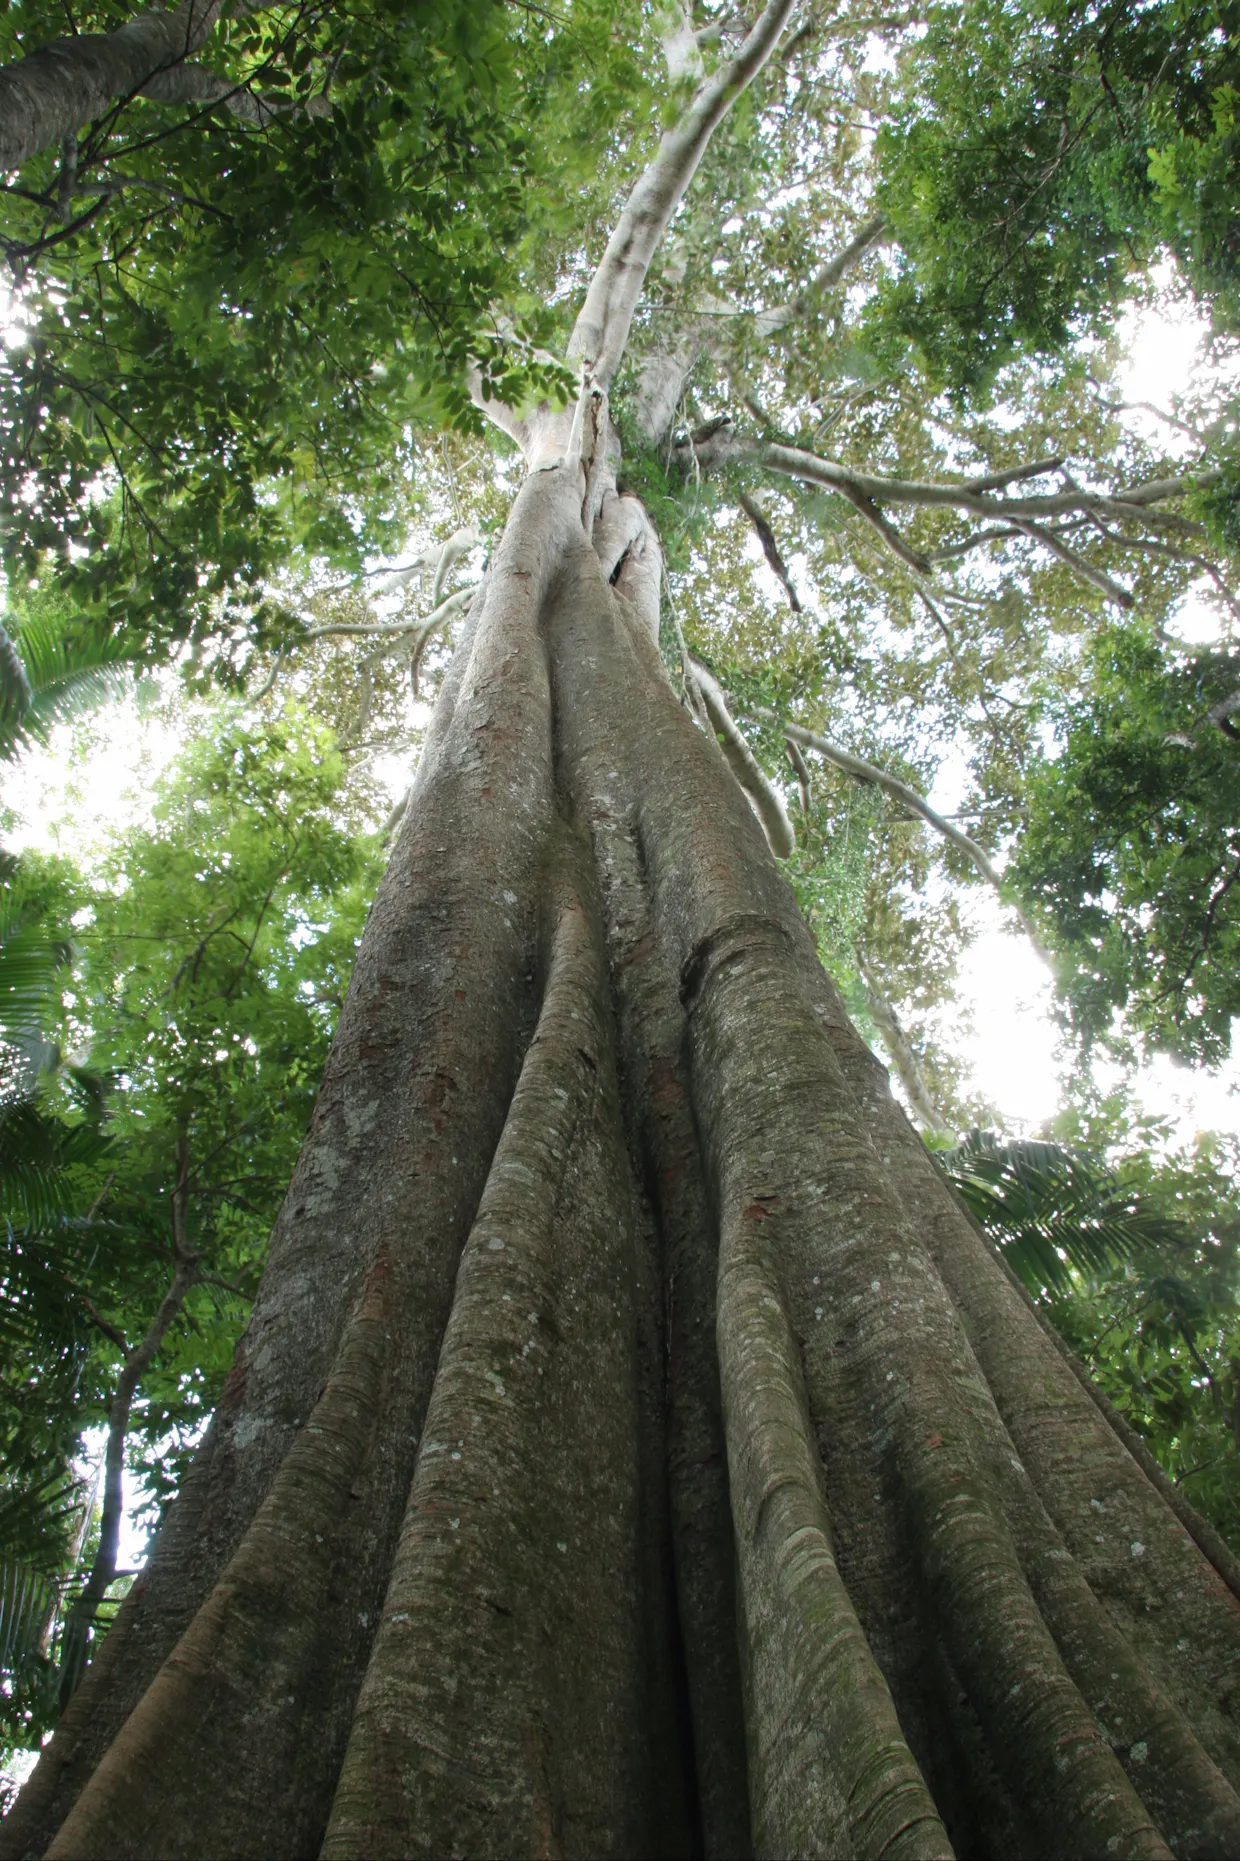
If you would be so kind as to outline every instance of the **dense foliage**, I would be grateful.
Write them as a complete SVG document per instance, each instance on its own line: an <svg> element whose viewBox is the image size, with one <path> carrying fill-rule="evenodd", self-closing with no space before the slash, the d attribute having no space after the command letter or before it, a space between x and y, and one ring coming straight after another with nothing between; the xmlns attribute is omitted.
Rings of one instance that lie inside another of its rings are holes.
<svg viewBox="0 0 1240 1861"><path fill-rule="evenodd" d="M1003 1256L1178 1486L1233 1544L1240 1538L1240 1150L1234 1137L1199 1136L1188 1150L1166 1150L1166 1123L1149 1119L1133 1121L1114 1103L1098 1107L1078 1127L1095 1141L1120 1140L1114 1168L1104 1168L1090 1152L1056 1143L1003 1141L980 1131L941 1158L944 1168Z"/></svg>
<svg viewBox="0 0 1240 1861"><path fill-rule="evenodd" d="M44 1031L54 1033L67 1063L45 1069L34 1093L10 1097L0 1114L6 1240L0 1306L4 1358L0 1411L6 1479L0 1518L0 1563L35 1571L70 1593L89 1568L91 1497L116 1380L167 1296L179 1265L190 1264L184 1296L127 1416L132 1511L149 1522L176 1485L225 1375L310 1109L375 876L375 843L363 834L331 736L291 708L261 729L246 714L219 720L159 786L149 825L115 840L85 872L62 859L26 857L10 880L10 904L28 926L72 923L73 961L44 1001ZM47 1715L51 1646L34 1646L32 1671L43 1691L19 1686L7 1709L7 1736L29 1735Z"/></svg>
<svg viewBox="0 0 1240 1861"><path fill-rule="evenodd" d="M1167 651L1142 631L1110 627L1093 641L1091 684L1061 712L1062 749L1033 773L1028 789L1027 822L1015 863L1013 880L1029 900L1044 908L1054 926L1062 987L1075 1029L1088 1041L1109 1036L1122 1011L1145 1039L1188 1059L1221 1060L1228 1052L1232 1019L1240 1008L1240 748L1224 707L1240 682L1240 663L1230 653Z"/></svg>
<svg viewBox="0 0 1240 1861"><path fill-rule="evenodd" d="M1234 5L1161 0L1152 5L1010 0L957 0L929 7L919 44L906 63L906 93L882 132L884 175L881 196L907 254L884 310L912 335L940 373L958 386L987 382L1011 355L1029 347L1046 354L1061 350L1079 323L1108 327L1147 262L1168 248L1223 330L1235 331L1240 310L1235 183L1240 15Z"/></svg>
<svg viewBox="0 0 1240 1861"><path fill-rule="evenodd" d="M530 346L547 325L533 303L501 332L490 312L531 232L531 204L547 199L536 183L599 158L571 70L584 37L603 93L620 82L640 110L641 80L625 45L600 38L585 5L569 39L545 35L536 17L489 0L434 0L413 10L380 2L360 9L264 8L218 24L208 48L214 73L237 88L212 106L123 98L67 152L54 148L26 163L4 192L4 248L28 339L0 352L5 567L23 579L51 556L84 624L148 658L189 637L214 639L220 675L235 677L254 642L280 638L281 618L265 583L298 550L355 568L368 548L400 546L390 506L408 467L408 427L464 416L466 362L475 355L497 393L547 379ZM64 29L62 9L27 5L0 15L0 62ZM115 27L128 10L108 4L74 13L75 32ZM557 215L544 207L543 235Z"/></svg>

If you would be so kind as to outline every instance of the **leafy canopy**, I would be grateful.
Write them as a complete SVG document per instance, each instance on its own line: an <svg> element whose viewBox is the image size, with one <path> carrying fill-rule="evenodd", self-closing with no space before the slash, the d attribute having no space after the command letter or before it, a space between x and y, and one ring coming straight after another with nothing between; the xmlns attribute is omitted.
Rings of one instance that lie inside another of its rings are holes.
<svg viewBox="0 0 1240 1861"><path fill-rule="evenodd" d="M3 243L28 338L0 354L0 443L6 572L19 584L52 560L84 626L150 659L187 637L220 639L217 672L234 680L253 640L277 640L287 623L265 584L296 550L355 569L366 552L400 547L392 501L409 467L411 428L473 421L463 379L475 356L494 391L513 398L560 381L534 353L549 318L529 299L500 330L491 307L511 288L523 249L556 233L562 188L583 165L602 160L606 117L596 106L621 84L639 116L645 92L628 37L593 0L578 0L569 31L548 34L537 12L488 0L426 0L415 8L370 0L345 12L278 5L218 25L203 55L259 114L258 122L212 107L125 99L80 136L70 169L59 150L32 159L2 191ZM0 15L0 60L60 36L63 9L38 1ZM109 1L74 13L76 31L108 30L128 13ZM579 82L583 57L595 83Z"/></svg>
<svg viewBox="0 0 1240 1861"><path fill-rule="evenodd" d="M1218 1063L1228 1052L1232 1019L1240 1007L1240 743L1209 714L1240 687L1240 661L1227 652L1169 652L1137 627L1110 626L1099 631L1090 649L1092 678L1082 693L1057 709L1061 749L1031 772L1026 791L1027 822L1012 867L1012 883L1046 923L1060 963L1059 980L1071 1024L1084 1043L1107 1039L1121 1010L1146 1042L1190 1060Z"/></svg>

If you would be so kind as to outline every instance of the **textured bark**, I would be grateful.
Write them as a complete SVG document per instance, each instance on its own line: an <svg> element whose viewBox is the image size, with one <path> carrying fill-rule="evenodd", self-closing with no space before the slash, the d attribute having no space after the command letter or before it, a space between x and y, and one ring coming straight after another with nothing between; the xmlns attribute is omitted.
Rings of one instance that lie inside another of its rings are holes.
<svg viewBox="0 0 1240 1861"><path fill-rule="evenodd" d="M739 1855L1240 1855L1239 1608L1227 1560L1173 1510L951 1194L849 1023L729 763L678 701L658 656L649 592L657 545L637 502L604 490L592 535L582 525L584 470L563 465L531 473L473 607L438 705L252 1319L209 1436L141 1578L0 1837L3 1856Z"/></svg>

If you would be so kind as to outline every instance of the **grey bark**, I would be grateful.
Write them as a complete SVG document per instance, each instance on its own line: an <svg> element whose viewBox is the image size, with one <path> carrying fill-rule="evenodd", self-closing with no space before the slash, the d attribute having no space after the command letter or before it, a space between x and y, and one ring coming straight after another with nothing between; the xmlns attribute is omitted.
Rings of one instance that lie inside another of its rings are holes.
<svg viewBox="0 0 1240 1861"><path fill-rule="evenodd" d="M587 377L576 414L512 419L531 469L447 673L253 1313L211 1429L151 1560L0 1836L0 1857L493 1854L943 1857L959 1854L1240 1855L1240 1747L1234 1703L1240 1634L1232 1572L1124 1443L945 1185L845 1015L742 787L670 686L657 652L658 540L635 500L617 496L605 392L658 227L687 183L724 94L694 100L696 130L663 143L651 188L635 191L574 338ZM769 6L755 29L775 44L783 10Z"/></svg>
<svg viewBox="0 0 1240 1861"><path fill-rule="evenodd" d="M0 1837L3 1856L481 1853L947 1856L952 1853L1240 1854L1240 1741L1230 1704L1240 1613L1222 1574L1092 1400L936 1172L845 1015L746 799L670 687L647 619L605 567L637 514L603 505L595 539L583 528L580 466L532 473L474 607L438 706L250 1326L210 1434L151 1560Z"/></svg>
<svg viewBox="0 0 1240 1861"><path fill-rule="evenodd" d="M14 169L31 157L74 136L111 103L138 95L144 87L193 57L204 44L222 12L222 0L186 0L173 10L144 12L109 34L82 34L47 44L0 71L0 170Z"/></svg>

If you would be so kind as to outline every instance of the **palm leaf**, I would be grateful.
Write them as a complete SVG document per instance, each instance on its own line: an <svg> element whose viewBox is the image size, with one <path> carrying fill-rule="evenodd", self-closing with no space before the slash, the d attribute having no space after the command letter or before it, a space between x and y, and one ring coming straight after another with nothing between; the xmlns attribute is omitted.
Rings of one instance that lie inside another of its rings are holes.
<svg viewBox="0 0 1240 1861"><path fill-rule="evenodd" d="M108 1153L111 1141L93 1122L69 1125L41 1110L33 1101L23 1100L0 1108L0 1209L10 1222L33 1234L72 1219L73 1194L68 1172L76 1167L94 1165Z"/></svg>
<svg viewBox="0 0 1240 1861"><path fill-rule="evenodd" d="M1147 1207L1100 1163L1064 1146L1033 1140L1001 1141L991 1133L974 1130L962 1144L935 1157L978 1221L1031 1292L1065 1291L1076 1274L1091 1274L1119 1267L1137 1257L1182 1249L1188 1237L1175 1222Z"/></svg>
<svg viewBox="0 0 1240 1861"><path fill-rule="evenodd" d="M0 1486L0 1563L26 1566L55 1582L63 1575L69 1548L81 1526L86 1488L66 1464L64 1453L46 1443L34 1444L27 1440L9 1438L5 1443L7 1464L4 1481Z"/></svg>
<svg viewBox="0 0 1240 1861"><path fill-rule="evenodd" d="M43 930L0 910L0 1039L18 1048L40 1038L49 1018L59 1007L60 972L71 959L72 949L66 940L49 938Z"/></svg>
<svg viewBox="0 0 1240 1861"><path fill-rule="evenodd" d="M57 1607L58 1589L46 1574L25 1563L7 1559L0 1561L0 1673L11 1676L21 1671L33 1656L40 1656Z"/></svg>
<svg viewBox="0 0 1240 1861"><path fill-rule="evenodd" d="M29 679L21 658L7 631L0 625L0 743L19 728L31 705L33 695Z"/></svg>
<svg viewBox="0 0 1240 1861"><path fill-rule="evenodd" d="M62 619L49 614L27 613L15 641L0 628L0 759L11 759L34 740L44 740L54 723L66 722L126 692L131 686L136 664L113 639L79 628L67 632Z"/></svg>

